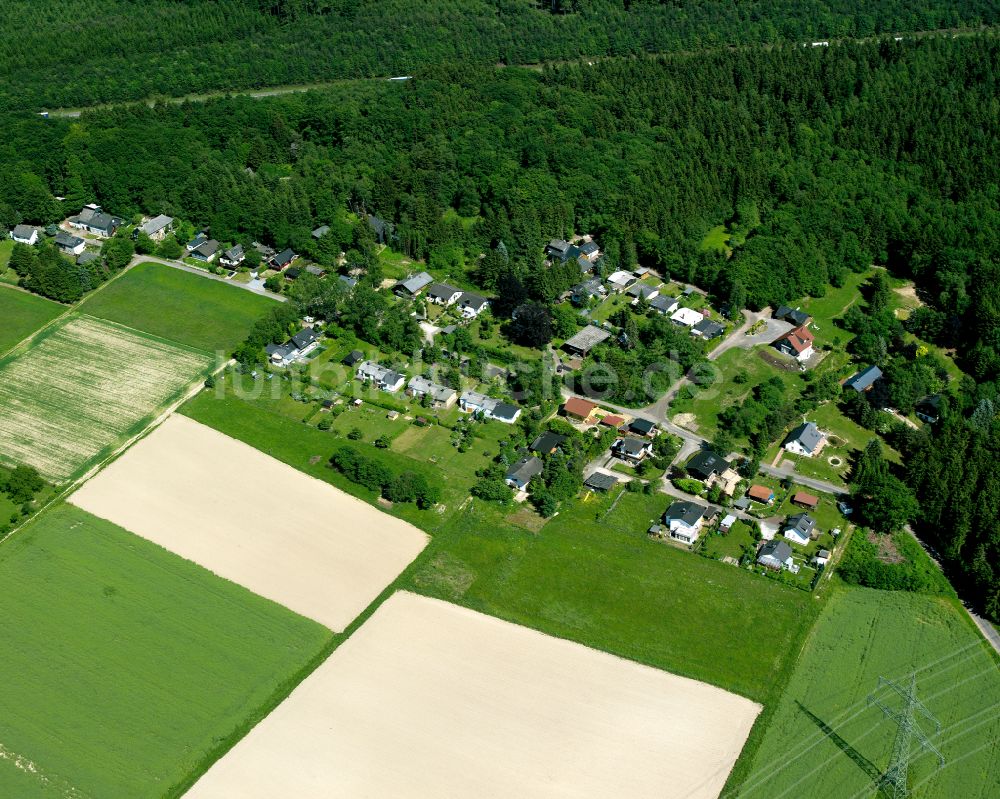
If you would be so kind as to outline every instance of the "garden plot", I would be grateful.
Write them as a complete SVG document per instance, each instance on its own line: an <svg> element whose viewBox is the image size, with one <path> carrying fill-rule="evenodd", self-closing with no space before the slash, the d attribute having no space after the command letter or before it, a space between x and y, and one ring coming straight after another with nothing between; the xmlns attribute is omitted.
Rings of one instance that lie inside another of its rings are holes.
<svg viewBox="0 0 1000 799"><path fill-rule="evenodd" d="M354 635L196 783L187 796L191 799L295 797L299 799L346 797L554 797L607 796L704 799L717 797L761 707L718 688L647 667L438 600L403 592L392 595Z"/></svg>
<svg viewBox="0 0 1000 799"><path fill-rule="evenodd" d="M30 347L0 362L0 458L33 465L47 477L59 482L73 476L97 457L111 452L126 436L137 431L213 365L211 357L135 331L122 326L84 316L74 316L39 335Z"/></svg>
<svg viewBox="0 0 1000 799"><path fill-rule="evenodd" d="M150 540L226 578L340 632L423 550L428 538L419 529L187 417L174 416L86 484L69 499L74 504Z"/></svg>

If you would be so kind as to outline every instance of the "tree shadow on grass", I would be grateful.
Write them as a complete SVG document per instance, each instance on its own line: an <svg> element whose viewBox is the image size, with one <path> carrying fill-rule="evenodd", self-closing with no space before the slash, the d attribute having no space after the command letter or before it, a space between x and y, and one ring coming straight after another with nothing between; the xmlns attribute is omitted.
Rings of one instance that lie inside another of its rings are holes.
<svg viewBox="0 0 1000 799"><path fill-rule="evenodd" d="M805 707L802 703L796 700L796 704L803 713L845 754L868 776L876 783L880 781L883 775L877 766L854 748L828 724Z"/></svg>

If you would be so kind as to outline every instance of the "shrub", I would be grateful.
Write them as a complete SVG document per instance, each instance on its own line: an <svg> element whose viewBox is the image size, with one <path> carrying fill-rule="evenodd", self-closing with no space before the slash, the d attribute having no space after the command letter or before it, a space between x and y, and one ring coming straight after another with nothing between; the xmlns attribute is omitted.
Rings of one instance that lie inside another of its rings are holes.
<svg viewBox="0 0 1000 799"><path fill-rule="evenodd" d="M363 434L360 429L355 427L347 434L347 438L353 441L357 441L363 439Z"/></svg>
<svg viewBox="0 0 1000 799"><path fill-rule="evenodd" d="M674 486L680 490L693 495L700 495L704 489L704 485L701 481L690 478L676 478L671 481Z"/></svg>

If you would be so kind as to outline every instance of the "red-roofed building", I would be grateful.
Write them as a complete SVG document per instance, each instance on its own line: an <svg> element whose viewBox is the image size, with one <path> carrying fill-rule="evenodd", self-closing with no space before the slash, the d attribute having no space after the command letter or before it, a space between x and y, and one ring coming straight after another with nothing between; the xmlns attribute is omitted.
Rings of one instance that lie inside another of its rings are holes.
<svg viewBox="0 0 1000 799"><path fill-rule="evenodd" d="M600 424L606 426L616 428L616 429L620 427L624 424L624 417L612 414L608 414L600 419Z"/></svg>
<svg viewBox="0 0 1000 799"><path fill-rule="evenodd" d="M772 344L778 351L790 356L799 361L806 361L813 353L814 335L804 325L790 331Z"/></svg>
<svg viewBox="0 0 1000 799"><path fill-rule="evenodd" d="M576 397L571 397L564 403L564 410L567 416L584 421L588 420L598 406L591 401Z"/></svg>
<svg viewBox="0 0 1000 799"><path fill-rule="evenodd" d="M752 500L760 503L769 504L773 502L774 498L774 493L772 489L767 486L761 485L752 485L746 495Z"/></svg>
<svg viewBox="0 0 1000 799"><path fill-rule="evenodd" d="M811 509L815 509L819 505L819 500L817 497L802 491L797 491L791 499L792 503Z"/></svg>

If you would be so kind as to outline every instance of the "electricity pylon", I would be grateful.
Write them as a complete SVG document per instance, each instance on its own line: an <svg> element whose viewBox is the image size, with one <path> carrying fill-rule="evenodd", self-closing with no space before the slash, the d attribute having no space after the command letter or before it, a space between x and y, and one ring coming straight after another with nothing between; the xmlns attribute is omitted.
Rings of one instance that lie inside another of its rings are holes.
<svg viewBox="0 0 1000 799"><path fill-rule="evenodd" d="M920 749L935 754L941 767L946 762L942 754L930 741L919 725L917 712L934 727L934 734L940 733L941 724L917 698L915 674L912 674L908 686L904 686L880 676L877 691L886 686L893 689L902 700L902 709L894 710L873 694L868 696L868 705L877 705L886 717L895 722L897 726L889 767L879 780L877 787L890 799L905 799L909 796L907 782L913 738L919 744Z"/></svg>

